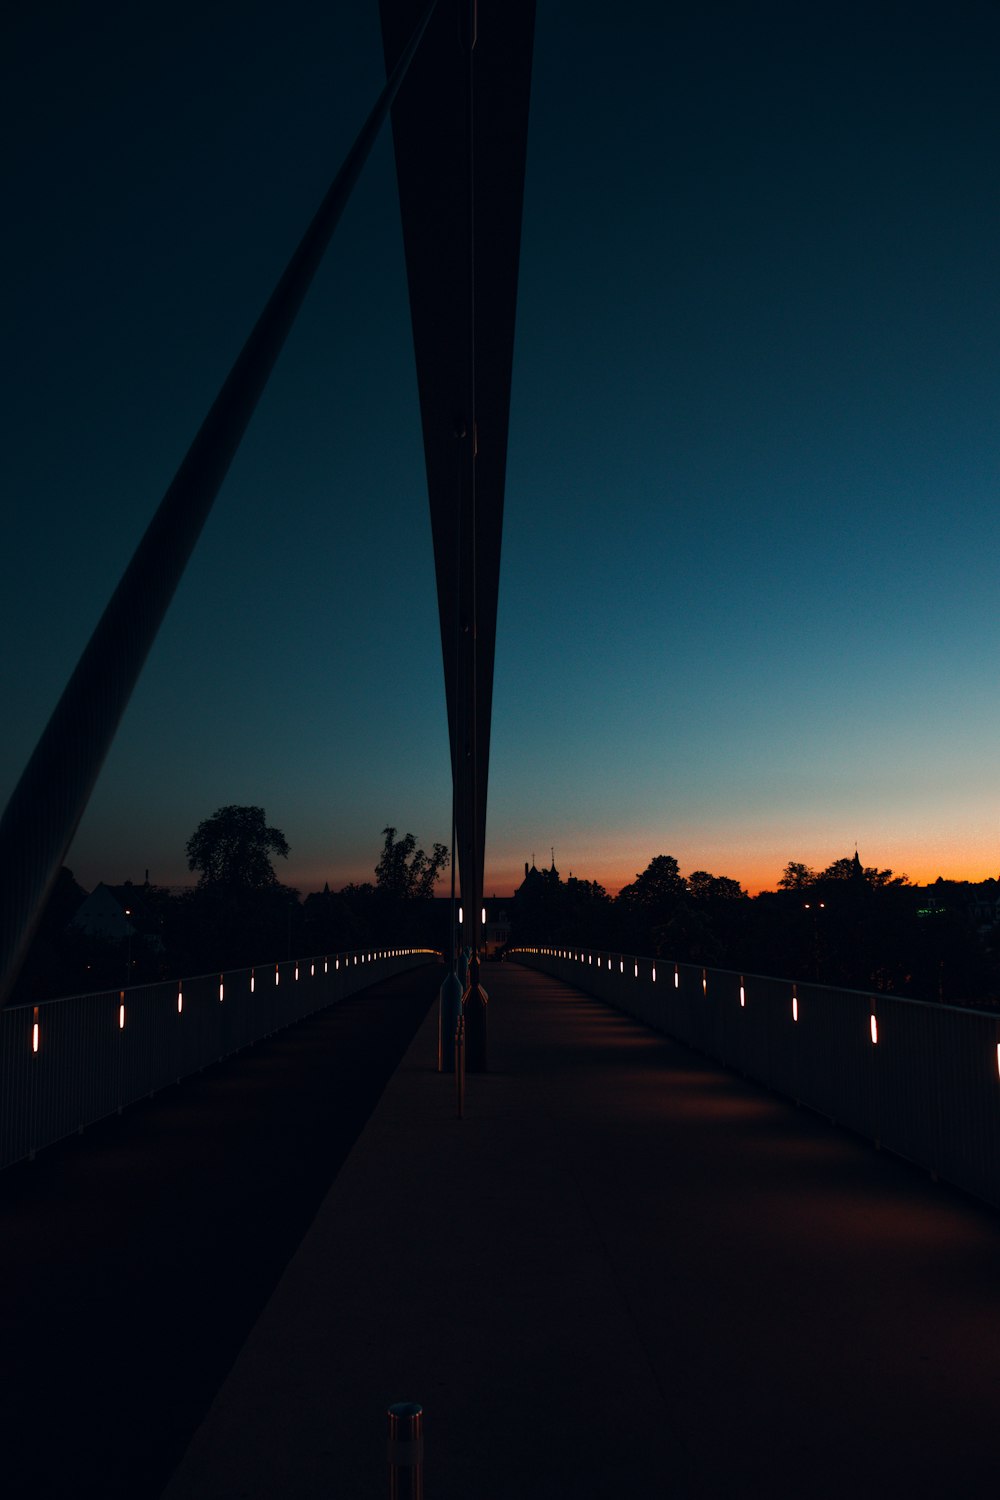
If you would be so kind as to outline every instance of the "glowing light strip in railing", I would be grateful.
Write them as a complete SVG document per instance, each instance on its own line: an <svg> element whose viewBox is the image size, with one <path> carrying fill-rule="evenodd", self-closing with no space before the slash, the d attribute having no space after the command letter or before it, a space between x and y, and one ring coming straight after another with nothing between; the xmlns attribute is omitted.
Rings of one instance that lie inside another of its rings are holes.
<svg viewBox="0 0 1000 1500"><path fill-rule="evenodd" d="M595 954L572 949L530 948L519 948L511 951L515 953L531 953L594 966ZM800 1017L797 982L791 982L791 1020L798 1025ZM869 1037L872 1045L879 1045L878 1019L874 1008L869 1014ZM741 974L739 978L738 993L739 1005L742 1010L747 1010L748 988L746 976ZM596 957L596 966L600 971L606 962L609 973L612 967L611 956L598 953ZM703 995L708 996L708 969L704 966L701 971L701 986ZM674 990L680 989L680 966L676 961L673 966ZM652 962L650 970L650 982L655 985L657 981L657 966ZM997 1075L1000 1080L1000 1041L996 1045L996 1059ZM633 972L636 980L640 979L640 963L633 959ZM623 954L619 959L619 973L625 974L625 960Z"/></svg>
<svg viewBox="0 0 1000 1500"><path fill-rule="evenodd" d="M437 953L436 949L403 949L383 950L377 953L360 954L361 962L393 959L420 953ZM37 1056L41 1049L41 1028L38 1006L33 1006L30 1033L30 1049L33 1056ZM118 991L117 1029L121 1034L126 1028L129 1007L126 1001L126 990L122 989ZM180 1017L184 1012L184 980L178 980L176 990L176 1014ZM226 976L223 972L218 978L218 1003L225 1001ZM249 974L249 993L255 993L255 968L251 967ZM280 964L276 962L274 971L276 988L280 983ZM84 1000L89 996L67 997L65 1002L55 1001L51 1004L69 1003L77 999ZM329 961L326 957L323 962L323 974L329 974ZM310 965L310 977L315 977L316 965L314 960ZM152 1003L144 996L138 1003L143 1006ZM340 969L340 956L335 958L335 971ZM344 955L345 962L349 962L351 955ZM295 964L296 979L300 965ZM357 964L359 955L355 954L353 958Z"/></svg>
<svg viewBox="0 0 1000 1500"><path fill-rule="evenodd" d="M860 1048L871 1046L876 1079L884 1070L873 1058L901 1056L905 1068L922 1048L934 1045L922 1036L919 1016L932 1010L944 1026L965 1027L954 1007L938 1007L903 996L880 996L844 990L844 1006L837 1006L838 988L808 984L804 1010L800 1009L799 982L700 967L702 993L708 995L710 978L714 1004L702 1013L740 1008L744 1037L762 1027L771 1057L761 1062L758 1048L734 1059L729 1035L717 1040L683 1009L677 1019L679 1038L703 1046L706 1041L721 1062L749 1068L749 1074L793 1098L826 1108L825 1087L840 1078L843 1065L861 1065ZM943 1089L956 1109L955 1135L963 1140L963 1147L923 1156L928 1100L918 1098L912 1108L903 1100L899 1118L889 1119L885 1112L900 1103L894 1077L877 1081L881 1113L880 1128L890 1131L893 1149L998 1205L1000 1197L993 1168L983 1162L980 1135L963 1126L965 1095L982 1086L983 1068L975 1063L985 1044L991 1048L990 1088L1000 1088L1000 1022L986 1013L969 1009L967 1030L962 1030L965 1080L942 1079ZM611 973L615 961L622 975L626 955L551 948L515 948L512 952L570 960ZM674 1035L667 1006L660 1002L648 1008L628 1002L624 1008ZM627 955L635 978L655 987L658 977L658 961ZM846 1097L844 1122L866 1134L872 1129L867 1106L853 1109ZM697 968L685 962L687 980L680 986L680 962L672 962L674 988L692 994ZM794 1043L787 1049L770 1047L771 1034L777 1026L794 1026ZM610 999L603 974L598 982L580 987ZM824 1087L817 1090L815 1075L825 1075ZM941 1130L948 1134L949 1118L941 1119ZM933 1068L937 1054L930 1052L927 1061ZM860 1030L868 1016L867 1036ZM827 1068L826 1053L834 1053Z"/></svg>
<svg viewBox="0 0 1000 1500"><path fill-rule="evenodd" d="M513 948L512 953L533 954L563 959L593 967L595 963L595 953L571 949L559 949L532 947ZM869 1012L869 1034L871 1046L881 1045L876 1008ZM797 982L790 982L791 997L791 1020L797 1025L800 1021L799 999ZM738 992L739 1008L747 1011L749 986L745 975L739 974ZM612 967L611 955L596 953L596 966L600 971L606 962L609 972ZM708 967L701 967L701 987L704 996L708 993ZM673 966L674 989L680 990L680 965L676 961ZM651 962L649 980L654 986L657 981L657 965ZM1000 1080L1000 1042L996 1042L996 1074ZM641 978L639 960L633 960L633 973L637 980ZM619 973L624 974L625 960L623 955L619 955Z"/></svg>

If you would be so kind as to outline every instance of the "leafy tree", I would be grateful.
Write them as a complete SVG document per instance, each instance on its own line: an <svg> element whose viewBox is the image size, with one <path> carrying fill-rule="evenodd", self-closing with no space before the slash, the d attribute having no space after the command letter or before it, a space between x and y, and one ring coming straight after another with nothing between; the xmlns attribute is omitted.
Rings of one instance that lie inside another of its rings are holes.
<svg viewBox="0 0 1000 1500"><path fill-rule="evenodd" d="M709 903L721 900L737 900L743 898L746 894L737 881L727 877L716 877L705 871L694 871L687 877L687 886L689 895L696 900Z"/></svg>
<svg viewBox="0 0 1000 1500"><path fill-rule="evenodd" d="M787 864L781 877L778 882L778 888L784 890L801 890L812 886L817 879L815 871L805 864L800 862L792 861Z"/></svg>
<svg viewBox="0 0 1000 1500"><path fill-rule="evenodd" d="M834 861L814 878L816 883L830 881L864 881L871 889L879 889L889 886L901 886L909 883L906 875L895 876L890 868L880 870L875 867L863 867L857 854L852 858L843 857Z"/></svg>
<svg viewBox="0 0 1000 1500"><path fill-rule="evenodd" d="M437 879L450 862L449 852L444 844L435 842L431 856L416 847L415 837L409 832L402 840L396 841L396 828L387 827L382 830L385 841L381 857L375 871L377 891L384 896L398 900L426 900L432 898Z"/></svg>
<svg viewBox="0 0 1000 1500"><path fill-rule="evenodd" d="M709 912L702 906L680 902L667 922L654 927L653 937L657 954L673 956L683 961L715 966L723 963L725 956L725 944L716 929Z"/></svg>
<svg viewBox="0 0 1000 1500"><path fill-rule="evenodd" d="M673 856L661 855L655 857L642 873L637 874L635 881L620 890L618 900L625 907L654 916L669 909L686 894L686 885L680 874L678 862Z"/></svg>
<svg viewBox="0 0 1000 1500"><path fill-rule="evenodd" d="M195 967L237 967L287 956L297 935L301 914L297 894L279 883L272 864L272 855L288 856L289 846L282 831L267 825L263 808L229 804L200 824L186 845L188 868L200 871L197 888L182 899L181 935L187 962Z"/></svg>
<svg viewBox="0 0 1000 1500"><path fill-rule="evenodd" d="M329 885L325 884L322 891L307 895L302 905L301 932L301 948L310 954L314 954L361 947L366 940L366 936L341 895L330 891Z"/></svg>
<svg viewBox="0 0 1000 1500"><path fill-rule="evenodd" d="M659 855L629 884L619 891L616 907L620 917L620 940L623 946L646 952L651 947L658 954L666 950L659 946L666 941L666 930L687 893L686 883L680 874L677 860L671 855Z"/></svg>
<svg viewBox="0 0 1000 1500"><path fill-rule="evenodd" d="M200 870L199 887L214 887L245 891L261 891L276 887L278 882L271 860L272 854L287 858L290 848L280 829L266 826L264 809L254 806L230 805L217 810L215 814L201 823L187 843L186 850L189 870Z"/></svg>
<svg viewBox="0 0 1000 1500"><path fill-rule="evenodd" d="M604 887L598 883L570 875L563 888L562 906L564 918L563 941L606 946L610 939L613 916L613 903Z"/></svg>

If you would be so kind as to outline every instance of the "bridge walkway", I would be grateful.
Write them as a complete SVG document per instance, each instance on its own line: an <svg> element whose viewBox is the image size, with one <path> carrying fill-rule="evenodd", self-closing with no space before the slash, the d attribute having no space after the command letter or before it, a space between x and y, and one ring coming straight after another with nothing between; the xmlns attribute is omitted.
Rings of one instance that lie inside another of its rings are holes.
<svg viewBox="0 0 1000 1500"><path fill-rule="evenodd" d="M931 1182L927 1176L540 973L508 965L489 969L491 1073L469 1076L465 1119L455 1119L452 1081L435 1073L435 1015L428 1016L342 1169L169 1486L164 1500L373 1497L385 1494L384 1408L393 1400L419 1400L425 1408L425 1493L434 1500L638 1496L993 1496L1000 1449L1000 1221L994 1212Z"/></svg>

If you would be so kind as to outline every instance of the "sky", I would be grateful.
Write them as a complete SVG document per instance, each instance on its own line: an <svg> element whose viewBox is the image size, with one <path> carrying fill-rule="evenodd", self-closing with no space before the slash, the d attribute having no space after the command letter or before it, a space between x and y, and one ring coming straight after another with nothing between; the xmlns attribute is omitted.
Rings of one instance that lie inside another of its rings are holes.
<svg viewBox="0 0 1000 1500"><path fill-rule="evenodd" d="M538 0L495 678L485 890L509 894L530 858L617 890L657 855L771 889L790 859L818 866L850 853L918 880L982 878L1000 873L998 396L1000 391L999 9L988 0L670 5ZM35 0L0 23L4 196L3 524L0 797L8 797L98 617L240 346L384 80L376 0L71 5ZM260 804L292 848L278 874L304 891L372 877L386 824L428 846L450 838L448 747L430 531L391 140L379 141L220 495L152 652L66 861L78 880L189 882L183 846L200 821L227 803Z"/></svg>

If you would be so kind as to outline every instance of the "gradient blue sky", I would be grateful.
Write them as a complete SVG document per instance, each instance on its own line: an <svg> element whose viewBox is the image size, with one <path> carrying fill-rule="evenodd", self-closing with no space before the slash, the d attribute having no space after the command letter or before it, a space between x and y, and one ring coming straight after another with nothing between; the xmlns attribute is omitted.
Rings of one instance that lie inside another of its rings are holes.
<svg viewBox="0 0 1000 1500"><path fill-rule="evenodd" d="M501 588L486 888L508 892L531 854L616 889L659 853L766 888L791 858L822 865L847 852L920 878L980 878L1000 872L998 534L1000 12L993 3L605 5L539 0ZM236 352L378 90L383 76L376 2L52 5L40 1L4 23L1 101L5 149L3 477L7 539L0 562L3 638L0 796L8 795L97 617ZM391 147L387 132L372 159L220 497L137 690L67 862L80 879L187 881L183 844L200 820L228 801L261 804L292 845L284 877L304 890L371 876L386 822L428 844L449 838L447 742L429 524Z"/></svg>

